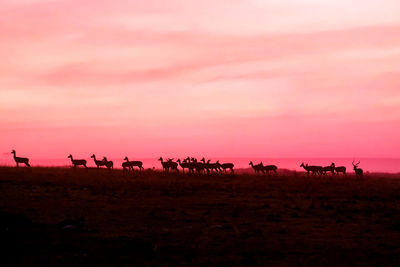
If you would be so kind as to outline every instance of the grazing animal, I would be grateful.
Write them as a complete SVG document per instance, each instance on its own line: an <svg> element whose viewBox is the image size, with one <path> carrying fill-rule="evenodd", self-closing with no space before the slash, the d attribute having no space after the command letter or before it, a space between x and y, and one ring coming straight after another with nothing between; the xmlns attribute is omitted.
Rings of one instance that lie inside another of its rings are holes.
<svg viewBox="0 0 400 267"><path fill-rule="evenodd" d="M83 159L74 160L72 155L71 154L67 157L70 158L74 168L78 166L84 166L87 170L87 161Z"/></svg>
<svg viewBox="0 0 400 267"><path fill-rule="evenodd" d="M124 158L125 162L122 163L123 171L126 171L126 168L128 168L128 173L131 169L133 172L133 167L138 167L140 171L144 170L143 165L144 164L140 161L129 161L128 157L126 157Z"/></svg>
<svg viewBox="0 0 400 267"><path fill-rule="evenodd" d="M178 168L176 167L178 167L178 163L172 161L172 159L170 159L167 161L163 161L163 158L161 157L158 159L161 163L164 171L169 172L170 169L179 172Z"/></svg>
<svg viewBox="0 0 400 267"><path fill-rule="evenodd" d="M98 169L100 166L106 166L106 164L104 160L97 160L95 154L94 154L90 157L93 158L95 163Z"/></svg>
<svg viewBox="0 0 400 267"><path fill-rule="evenodd" d="M23 163L24 164L28 167L31 167L29 163L29 158L17 157L16 155L16 151L14 150L12 150L11 154L13 154L14 159L16 163L16 167L19 167L19 163Z"/></svg>
<svg viewBox="0 0 400 267"><path fill-rule="evenodd" d="M111 170L109 169L113 169L113 161L108 161L106 157L103 157L103 161L105 162L105 167L106 165L107 169Z"/></svg>
<svg viewBox="0 0 400 267"><path fill-rule="evenodd" d="M335 169L335 171L337 174L342 173L344 174L342 175L346 175L346 167L344 166L340 166L336 167L335 164L336 163L332 163Z"/></svg>
<svg viewBox="0 0 400 267"><path fill-rule="evenodd" d="M264 167L263 165L263 170L267 172L268 175L270 171L273 171L275 175L276 173L277 175L277 166L275 165L265 165ZM261 163L262 165L262 162Z"/></svg>
<svg viewBox="0 0 400 267"><path fill-rule="evenodd" d="M264 165L263 167L262 163L260 163L256 165L255 166L251 160L249 164L254 170L255 174L257 174L261 172L264 174L265 173L264 170Z"/></svg>
<svg viewBox="0 0 400 267"><path fill-rule="evenodd" d="M333 163L332 162L330 166L327 166L323 167L323 174L325 175L329 172L331 172L334 176L335 172L335 164Z"/></svg>
<svg viewBox="0 0 400 267"><path fill-rule="evenodd" d="M302 167L307 171L307 175L309 175L310 171L313 175L317 174L321 175L323 172L323 167L319 166L309 166L308 163L306 164L303 163L299 166Z"/></svg>
<svg viewBox="0 0 400 267"><path fill-rule="evenodd" d="M222 163L222 164L217 161L218 166L226 173L228 168L229 170L230 168L230 172L233 174L234 172L233 167L234 169L234 164L232 163Z"/></svg>
<svg viewBox="0 0 400 267"><path fill-rule="evenodd" d="M354 164L354 161L352 162L353 168L355 172L358 177L362 177L363 175L363 169L359 168L358 167L359 163L360 165L360 160L358 163Z"/></svg>

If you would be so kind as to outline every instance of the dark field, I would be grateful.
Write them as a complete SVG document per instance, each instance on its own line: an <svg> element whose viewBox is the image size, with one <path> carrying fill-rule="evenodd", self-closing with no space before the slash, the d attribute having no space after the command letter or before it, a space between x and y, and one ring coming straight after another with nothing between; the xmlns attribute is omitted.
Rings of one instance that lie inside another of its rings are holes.
<svg viewBox="0 0 400 267"><path fill-rule="evenodd" d="M4 246L1 266L12 265L27 266L116 265L187 266L290 265L343 266L366 265L393 266L400 265L400 177L395 175L369 175L359 180L352 175L345 177L307 177L301 173L275 177L248 175L244 174L196 176L169 174L154 172L123 176L122 171L57 169L53 168L0 168L0 241ZM80 222L64 220L76 220L80 218Z"/></svg>

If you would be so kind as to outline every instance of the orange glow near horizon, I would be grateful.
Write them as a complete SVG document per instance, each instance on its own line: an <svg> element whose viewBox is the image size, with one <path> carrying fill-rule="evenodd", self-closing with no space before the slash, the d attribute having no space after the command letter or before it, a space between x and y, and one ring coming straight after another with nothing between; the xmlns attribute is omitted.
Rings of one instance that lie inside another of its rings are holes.
<svg viewBox="0 0 400 267"><path fill-rule="evenodd" d="M162 155L202 155L232 157L378 157L399 158L400 140L400 2L393 0L318 1L314 0L223 0L219 1L137 0L3 0L0 6L0 129L0 146L3 154L15 148L19 154L41 158L63 158L70 153L80 155L99 153L113 156L132 155L139 157L154 157Z"/></svg>

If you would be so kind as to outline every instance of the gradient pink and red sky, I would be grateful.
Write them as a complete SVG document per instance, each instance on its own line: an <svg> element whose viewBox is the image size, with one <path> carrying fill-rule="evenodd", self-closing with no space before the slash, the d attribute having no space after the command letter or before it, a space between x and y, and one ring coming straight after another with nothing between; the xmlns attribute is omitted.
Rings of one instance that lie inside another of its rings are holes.
<svg viewBox="0 0 400 267"><path fill-rule="evenodd" d="M115 157L129 155L141 157L197 155L237 157L400 157L400 2L396 0L201 0L112 0L2 0L0 7L0 151L9 157L10 149L16 149L19 154L33 158L63 158L70 153L86 158L94 152Z"/></svg>

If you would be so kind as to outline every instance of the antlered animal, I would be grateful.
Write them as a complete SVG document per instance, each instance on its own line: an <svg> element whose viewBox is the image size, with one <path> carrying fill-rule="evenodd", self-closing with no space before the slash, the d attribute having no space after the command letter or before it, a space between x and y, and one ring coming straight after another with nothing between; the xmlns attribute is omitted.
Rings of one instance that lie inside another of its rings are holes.
<svg viewBox="0 0 400 267"><path fill-rule="evenodd" d="M363 175L363 169L359 168L358 167L359 163L360 165L360 160L358 163L354 164L354 159L352 163L353 167L353 168L355 172L358 177L362 177Z"/></svg>

